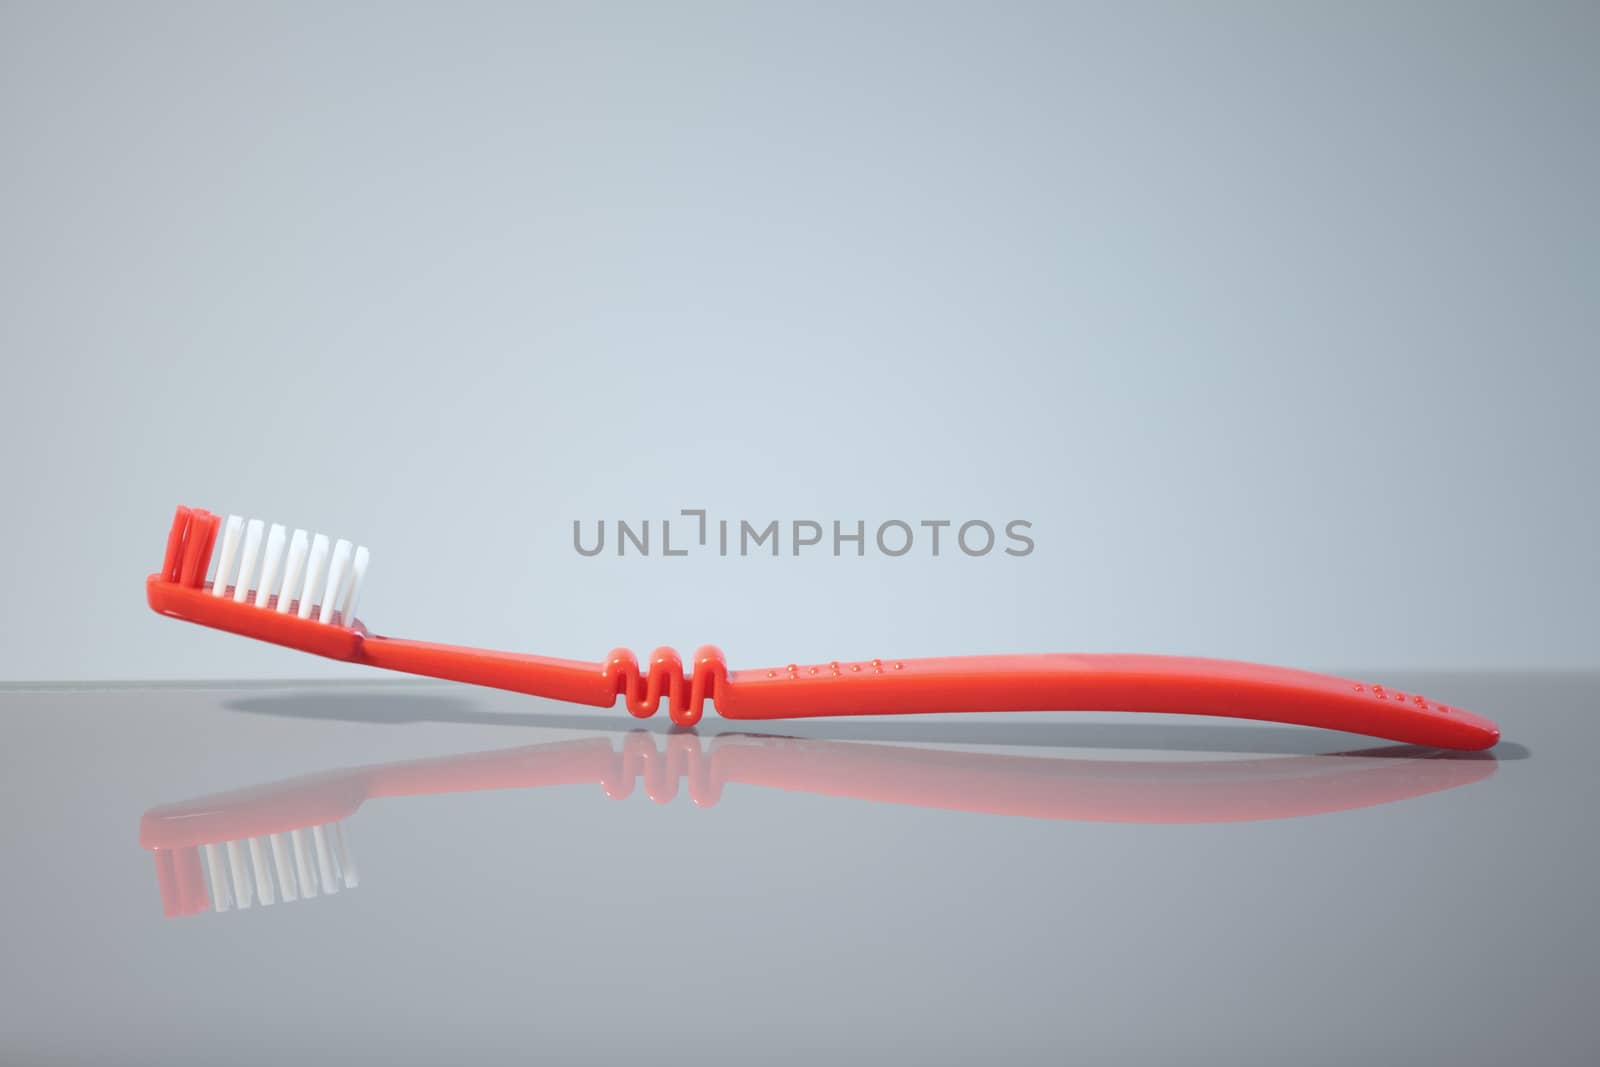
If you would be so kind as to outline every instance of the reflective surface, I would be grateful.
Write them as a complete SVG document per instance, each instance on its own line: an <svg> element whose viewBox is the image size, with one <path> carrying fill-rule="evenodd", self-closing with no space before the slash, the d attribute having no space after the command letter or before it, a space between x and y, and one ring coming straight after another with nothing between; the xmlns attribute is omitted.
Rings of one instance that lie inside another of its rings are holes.
<svg viewBox="0 0 1600 1067"><path fill-rule="evenodd" d="M1597 798L1590 757L1600 739L1600 676L1433 676L1408 681L1500 717L1507 740L1491 754L1450 755L1298 728L1176 718L1046 715L745 724L707 719L696 732L502 694L438 686L4 691L7 893L0 1060L176 1063L376 1060L736 1062L868 1058L925 1062L1156 1059L1198 1063L1345 1062L1353 1055L1414 1062L1591 1062L1600 1044L1590 1005L1600 984L1590 813Z"/></svg>

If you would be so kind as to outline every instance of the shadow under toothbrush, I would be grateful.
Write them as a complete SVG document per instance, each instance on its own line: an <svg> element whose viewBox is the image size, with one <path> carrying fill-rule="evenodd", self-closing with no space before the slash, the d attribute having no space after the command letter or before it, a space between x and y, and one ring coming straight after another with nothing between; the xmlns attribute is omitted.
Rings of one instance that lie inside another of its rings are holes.
<svg viewBox="0 0 1600 1067"><path fill-rule="evenodd" d="M1223 721L1196 723L1012 721L956 722L941 718L851 718L772 720L762 723L707 719L691 732L660 718L640 719L608 709L585 712L504 711L483 708L472 700L450 693L346 692L335 690L311 690L293 693L250 696L229 701L222 706L231 711L295 719L394 725L429 723L506 726L605 732L640 731L661 735L694 733L702 737L729 735L803 738L823 740L1048 748L1394 758L1415 758L1419 755L1460 760L1518 761L1532 757L1529 748L1506 740L1490 751L1450 752L1399 744L1350 746L1356 736L1304 727L1284 727Z"/></svg>

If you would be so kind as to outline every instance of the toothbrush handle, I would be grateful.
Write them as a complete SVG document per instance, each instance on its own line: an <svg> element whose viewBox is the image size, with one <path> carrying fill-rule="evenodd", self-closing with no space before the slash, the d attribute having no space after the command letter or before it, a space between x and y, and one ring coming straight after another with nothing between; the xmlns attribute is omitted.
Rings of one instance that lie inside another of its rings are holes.
<svg viewBox="0 0 1600 1067"><path fill-rule="evenodd" d="M603 707L613 706L620 695L633 715L648 718L666 698L671 718L680 726L695 726L708 698L726 719L765 720L834 716L1011 711L1123 711L1234 717L1344 731L1429 747L1479 751L1499 742L1499 728L1485 717L1414 694L1312 672L1242 662L1166 656L1117 654L1039 654L845 662L729 672L715 647L698 649L689 674L673 649L657 649L643 670L630 652L618 648L604 664L461 648L366 634L353 660L376 666Z"/></svg>
<svg viewBox="0 0 1600 1067"><path fill-rule="evenodd" d="M1491 747L1500 739L1497 725L1479 715L1414 694L1321 674L1251 663L1168 656L1119 654L1044 654L867 661L732 672L716 695L718 711L731 720L943 712L1082 710L1191 714L1253 719L1351 732L1432 747L1473 750Z"/></svg>

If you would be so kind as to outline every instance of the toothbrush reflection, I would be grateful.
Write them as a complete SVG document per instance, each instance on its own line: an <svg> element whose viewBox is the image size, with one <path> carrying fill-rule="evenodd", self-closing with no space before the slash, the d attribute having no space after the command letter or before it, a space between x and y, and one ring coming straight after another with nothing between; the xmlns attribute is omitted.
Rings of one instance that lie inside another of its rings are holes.
<svg viewBox="0 0 1600 1067"><path fill-rule="evenodd" d="M1059 758L738 733L702 737L690 731L657 737L644 729L625 733L619 751L603 736L458 756L342 769L150 809L141 821L140 844L153 852L164 912L169 917L315 898L355 888L360 883L343 824L367 800L449 793L597 784L611 799L627 798L639 784L656 803L671 803L685 785L691 802L703 808L719 803L728 785L750 786L883 803L1023 818L1095 822L1189 824L1281 819L1324 814L1394 802L1469 784L1495 773L1495 757L1395 746L1349 753L1171 761Z"/></svg>

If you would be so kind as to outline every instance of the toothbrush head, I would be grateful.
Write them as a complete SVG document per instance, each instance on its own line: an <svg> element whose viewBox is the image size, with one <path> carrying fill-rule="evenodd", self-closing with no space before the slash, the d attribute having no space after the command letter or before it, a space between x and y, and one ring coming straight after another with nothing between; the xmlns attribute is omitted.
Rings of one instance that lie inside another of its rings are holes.
<svg viewBox="0 0 1600 1067"><path fill-rule="evenodd" d="M338 659L351 659L357 652L365 629L354 616L369 561L368 548L299 529L289 532L285 526L231 515L225 519L208 511L179 506L170 529L162 569L147 578L147 598L153 610L169 616Z"/></svg>

